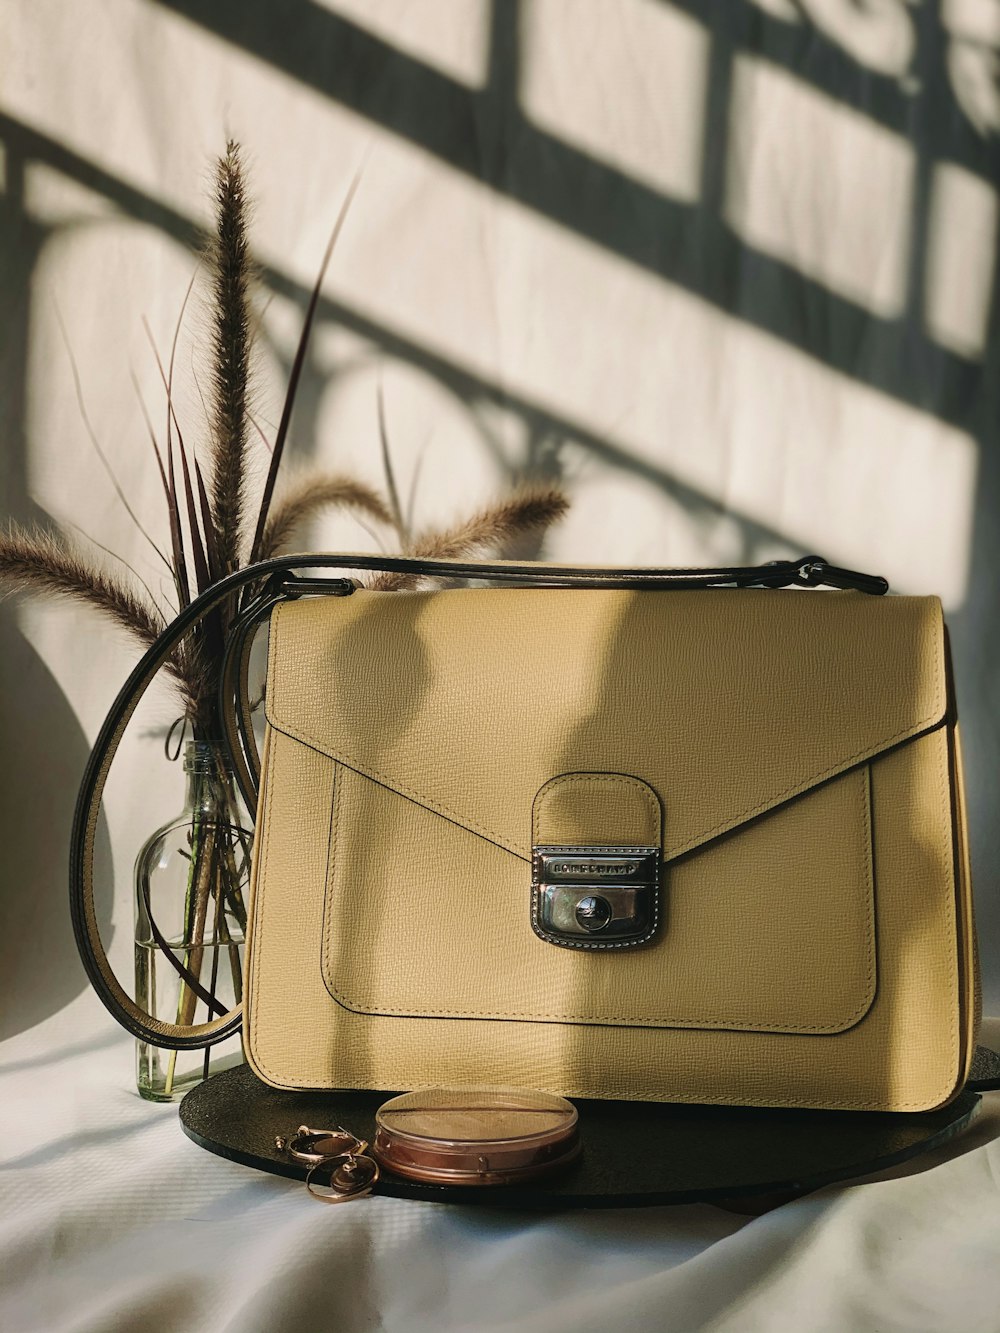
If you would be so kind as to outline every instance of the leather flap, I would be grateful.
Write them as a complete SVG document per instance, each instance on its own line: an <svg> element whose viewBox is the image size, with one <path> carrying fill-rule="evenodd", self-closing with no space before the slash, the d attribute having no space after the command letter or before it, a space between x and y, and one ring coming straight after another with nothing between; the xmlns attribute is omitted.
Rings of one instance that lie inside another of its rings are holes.
<svg viewBox="0 0 1000 1333"><path fill-rule="evenodd" d="M267 714L271 727L526 860L530 860L532 803L537 790L556 774L599 771L633 774L654 789L662 802L664 860L670 861L941 724L947 709L942 612L936 598L872 598L859 593L757 590L659 591L606 589L480 588L389 594L360 590L345 598L305 599L280 606L272 617Z"/></svg>

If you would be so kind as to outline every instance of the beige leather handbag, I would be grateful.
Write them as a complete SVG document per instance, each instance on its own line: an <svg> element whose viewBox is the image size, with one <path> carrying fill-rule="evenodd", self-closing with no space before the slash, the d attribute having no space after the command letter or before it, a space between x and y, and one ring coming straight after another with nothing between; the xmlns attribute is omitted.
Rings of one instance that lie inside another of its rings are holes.
<svg viewBox="0 0 1000 1333"><path fill-rule="evenodd" d="M227 713L238 771L251 799L256 792L256 751L246 698L237 702L253 627L270 616L265 737L260 767L243 1027L247 1057L260 1078L281 1089L406 1088L429 1084L516 1084L584 1097L912 1112L945 1104L967 1081L977 1022L975 947L956 719L943 614L935 597L884 597L885 581L833 568L814 557L757 568L702 571L607 570L310 556L261 566L229 655ZM90 881L97 806L114 747L137 696L193 620L248 580L245 573L206 593L137 668L98 742L84 786L74 840L73 886L78 938L95 986L126 1026L160 1045L201 1045L232 1032L238 1014L187 1030L154 1023L119 988L97 941ZM370 592L349 579L301 577L316 566L392 569L452 580L427 591ZM454 586L455 579L489 580L494 586Z"/></svg>

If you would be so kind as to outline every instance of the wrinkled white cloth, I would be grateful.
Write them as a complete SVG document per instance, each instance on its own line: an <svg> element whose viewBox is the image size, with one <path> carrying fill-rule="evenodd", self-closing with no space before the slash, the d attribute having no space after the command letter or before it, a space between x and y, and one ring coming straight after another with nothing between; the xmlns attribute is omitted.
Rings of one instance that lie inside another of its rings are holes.
<svg viewBox="0 0 1000 1333"><path fill-rule="evenodd" d="M335 1208L318 1205L298 1185L212 1156L182 1135L175 1107L144 1103L133 1090L131 1041L106 1023L94 999L85 995L53 1019L0 1045L0 1273L0 1327L7 1333L307 1333L327 1329L342 1333L443 1333L462 1329L492 1333L601 1333L610 1329L729 1333L978 1333L1000 1329L1000 1093L988 1094L978 1119L960 1140L919 1160L861 1183L832 1186L752 1219L706 1205L540 1215L374 1198Z"/></svg>

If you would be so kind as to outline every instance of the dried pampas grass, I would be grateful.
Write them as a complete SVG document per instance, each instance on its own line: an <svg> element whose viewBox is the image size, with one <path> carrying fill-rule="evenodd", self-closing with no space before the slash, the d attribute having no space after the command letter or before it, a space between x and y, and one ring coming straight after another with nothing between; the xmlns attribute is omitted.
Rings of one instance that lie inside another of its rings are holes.
<svg viewBox="0 0 1000 1333"><path fill-rule="evenodd" d="M247 467L252 328L250 297L251 267L247 228L248 202L240 149L232 140L216 167L216 232L209 254L213 290L212 369L212 466L211 507L222 577L239 567Z"/></svg>
<svg viewBox="0 0 1000 1333"><path fill-rule="evenodd" d="M70 357L84 429L111 479L117 496L174 581L176 606L156 597L127 564L124 576L95 564L59 534L13 527L0 536L0 593L29 592L73 598L111 619L142 648L148 648L170 616L243 565L280 554L300 525L324 509L340 509L378 524L406 554L431 559L463 559L502 553L516 537L546 531L569 507L564 494L550 487L526 488L454 525L411 538L409 517L403 515L391 462L382 391L378 393L377 414L385 493L349 476L310 470L276 489L323 279L361 179L355 176L337 217L307 306L274 440L269 442L250 411L254 356L253 271L248 232L250 197L239 145L231 141L215 167L216 226L206 257L211 280L211 372L206 414L209 432L199 447L186 441L174 405L173 378L177 342L194 279L184 297L167 365L163 366L147 327L165 393L165 430L160 440L143 405L143 415L164 497L169 541L162 550L131 508L88 417L72 352ZM168 665L196 739L217 741L221 733L218 705L219 674L230 621L237 608L235 597L197 624ZM369 586L387 591L416 587L422 580L411 575L384 573L372 577ZM267 458L266 475L255 506L249 493L256 460Z"/></svg>
<svg viewBox="0 0 1000 1333"><path fill-rule="evenodd" d="M515 539L531 533L543 533L566 513L569 503L563 492L551 487L523 489L508 499L488 507L452 527L428 532L417 538L405 554L424 559L453 560L501 554ZM374 589L396 591L419 586L421 576L384 571L372 577L368 586Z"/></svg>
<svg viewBox="0 0 1000 1333"><path fill-rule="evenodd" d="M0 535L0 578L8 592L28 591L83 600L113 620L147 648L155 639L165 623L161 615L141 601L134 591L109 574L91 566L59 536L39 529L31 531L12 524L5 534Z"/></svg>
<svg viewBox="0 0 1000 1333"><path fill-rule="evenodd" d="M374 489L364 483L346 476L330 476L324 473L308 472L287 485L273 503L262 534L260 559L270 559L284 551L295 529L324 509L339 508L354 510L388 526L393 526L393 518L386 504Z"/></svg>
<svg viewBox="0 0 1000 1333"><path fill-rule="evenodd" d="M105 570L96 567L58 534L39 529L29 530L12 523L5 533L0 533L0 593L12 594L22 592L69 598L93 608L120 628L144 650L152 644L165 625L163 612L131 586ZM181 689L189 708L196 706L198 690L192 688L192 662L181 653L168 662L167 669Z"/></svg>

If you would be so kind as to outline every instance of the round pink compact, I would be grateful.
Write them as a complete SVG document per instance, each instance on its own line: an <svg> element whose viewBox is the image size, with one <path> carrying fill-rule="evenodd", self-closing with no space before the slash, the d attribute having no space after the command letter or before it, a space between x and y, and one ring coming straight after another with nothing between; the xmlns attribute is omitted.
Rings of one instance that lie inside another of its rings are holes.
<svg viewBox="0 0 1000 1333"><path fill-rule="evenodd" d="M377 1131L371 1151L381 1166L409 1180L446 1185L500 1185L528 1180L573 1162L580 1152L577 1109L563 1098L541 1091L503 1088L455 1089L437 1087L403 1094L384 1103L376 1114Z"/></svg>

